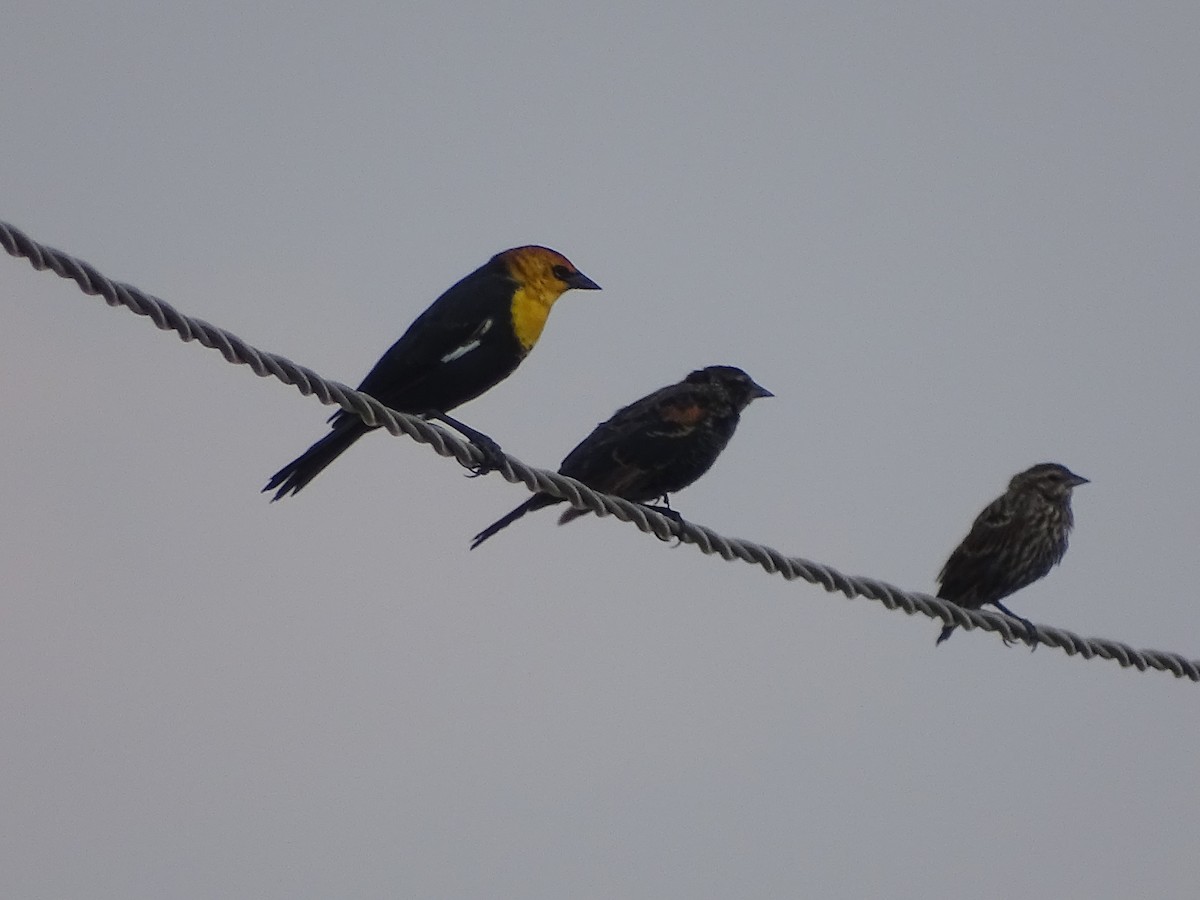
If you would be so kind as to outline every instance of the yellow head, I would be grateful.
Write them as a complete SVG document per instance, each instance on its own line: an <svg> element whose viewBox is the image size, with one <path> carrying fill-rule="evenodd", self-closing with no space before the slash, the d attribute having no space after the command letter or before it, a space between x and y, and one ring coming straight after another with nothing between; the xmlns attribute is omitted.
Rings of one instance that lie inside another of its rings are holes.
<svg viewBox="0 0 1200 900"><path fill-rule="evenodd" d="M525 351L530 350L539 338L551 308L561 295L570 289L599 290L599 285L582 273L563 255L546 247L530 245L504 251L493 258L493 262L500 262L517 285L511 305L513 330Z"/></svg>

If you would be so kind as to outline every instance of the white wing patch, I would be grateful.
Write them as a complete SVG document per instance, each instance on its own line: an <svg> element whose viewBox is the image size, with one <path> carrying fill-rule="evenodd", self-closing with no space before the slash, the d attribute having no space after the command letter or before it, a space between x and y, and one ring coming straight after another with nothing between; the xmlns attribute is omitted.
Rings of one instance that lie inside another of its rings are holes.
<svg viewBox="0 0 1200 900"><path fill-rule="evenodd" d="M480 346L484 335L490 330L494 322L493 318L487 318L479 325L466 342L452 350L441 358L441 363L449 363L466 355Z"/></svg>

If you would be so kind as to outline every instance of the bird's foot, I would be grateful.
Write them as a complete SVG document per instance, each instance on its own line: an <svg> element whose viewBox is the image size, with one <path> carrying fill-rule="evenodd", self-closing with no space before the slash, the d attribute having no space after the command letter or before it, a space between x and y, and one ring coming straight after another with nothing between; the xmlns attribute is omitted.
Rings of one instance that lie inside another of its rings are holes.
<svg viewBox="0 0 1200 900"><path fill-rule="evenodd" d="M1031 652L1035 651L1040 641L1037 632L1036 626L1029 620L1014 613L1002 604L998 602L994 604L1002 613L1019 622L1024 626L1026 633L1026 638L1031 648ZM1005 638L1004 642L1006 646L1010 646L1016 642Z"/></svg>
<svg viewBox="0 0 1200 900"><path fill-rule="evenodd" d="M1027 631L1027 637L1030 644L1031 653L1035 651L1040 642L1035 625L1030 620L1022 619Z"/></svg>
<svg viewBox="0 0 1200 900"><path fill-rule="evenodd" d="M478 463L460 463L470 471L467 477L478 477L501 468L505 460L505 456L499 444L489 436L441 412L430 411L426 417L440 422L453 428L465 437L479 452L482 458Z"/></svg>
<svg viewBox="0 0 1200 900"><path fill-rule="evenodd" d="M683 516L668 505L646 504L639 504L644 508L657 513L676 523L683 523Z"/></svg>
<svg viewBox="0 0 1200 900"><path fill-rule="evenodd" d="M661 505L644 503L640 504L643 508L658 513L678 525L682 524L684 520L681 514L674 510L668 505ZM671 535L666 537L660 537L664 542L668 542L675 538L676 541L675 546L679 546L683 543L680 535ZM662 499L666 503L665 495Z"/></svg>
<svg viewBox="0 0 1200 900"><path fill-rule="evenodd" d="M485 435L480 434L470 439L472 444L481 454L483 460L474 464L463 464L469 470L466 477L475 478L501 468L505 460L505 456L499 444L493 439Z"/></svg>

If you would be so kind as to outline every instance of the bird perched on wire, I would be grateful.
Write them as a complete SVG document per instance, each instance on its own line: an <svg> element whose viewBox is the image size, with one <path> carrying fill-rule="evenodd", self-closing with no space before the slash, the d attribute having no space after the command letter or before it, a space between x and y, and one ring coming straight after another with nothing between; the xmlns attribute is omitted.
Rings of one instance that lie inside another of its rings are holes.
<svg viewBox="0 0 1200 900"><path fill-rule="evenodd" d="M708 471L733 436L743 410L755 399L774 396L738 367L712 366L691 372L683 381L663 388L623 408L599 425L567 455L558 471L594 489L635 502L648 504L687 487ZM472 549L529 512L565 501L548 494L539 493L473 537ZM558 524L564 524L587 513L573 507L562 514Z"/></svg>
<svg viewBox="0 0 1200 900"><path fill-rule="evenodd" d="M357 388L393 409L441 421L465 435L485 456L482 472L495 465L500 449L492 439L446 415L449 411L485 392L512 373L537 342L551 309L561 295L571 289L598 290L600 286L579 271L564 255L542 246L524 246L503 251L445 291L411 325L399 340L382 356ZM273 501L298 492L371 428L359 416L342 410L330 417L331 432L271 477L263 491L276 490Z"/></svg>
<svg viewBox="0 0 1200 900"><path fill-rule="evenodd" d="M1032 644L1036 647L1036 630L1032 623L1009 610L1001 600L1045 576L1064 557L1073 523L1071 500L1073 489L1090 481L1057 463L1042 463L1013 476L1005 493L987 506L976 519L968 535L952 553L938 577L940 588L937 596L969 609L978 609L988 603L1025 625ZM937 640L938 644L946 640L957 626L946 624Z"/></svg>

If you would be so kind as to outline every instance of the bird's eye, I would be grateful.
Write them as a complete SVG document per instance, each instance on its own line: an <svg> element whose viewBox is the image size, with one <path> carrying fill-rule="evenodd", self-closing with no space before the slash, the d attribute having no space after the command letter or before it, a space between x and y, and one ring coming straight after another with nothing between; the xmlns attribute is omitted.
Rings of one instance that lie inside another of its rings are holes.
<svg viewBox="0 0 1200 900"><path fill-rule="evenodd" d="M564 265L555 265L552 269L552 274L558 279L565 282L571 278L574 273Z"/></svg>

